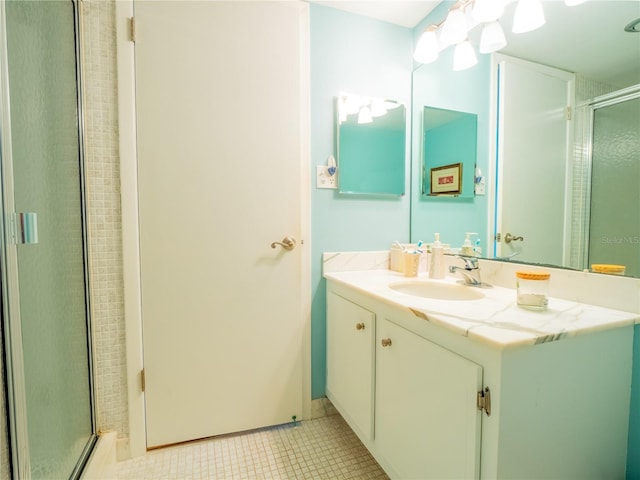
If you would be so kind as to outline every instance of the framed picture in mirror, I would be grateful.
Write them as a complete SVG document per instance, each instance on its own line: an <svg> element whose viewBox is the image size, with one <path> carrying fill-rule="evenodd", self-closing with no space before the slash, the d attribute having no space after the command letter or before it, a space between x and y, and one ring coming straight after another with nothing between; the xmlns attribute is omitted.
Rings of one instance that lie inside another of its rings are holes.
<svg viewBox="0 0 640 480"><path fill-rule="evenodd" d="M439 167L431 168L430 173L430 195L457 195L461 193L462 181L462 163L456 163Z"/></svg>

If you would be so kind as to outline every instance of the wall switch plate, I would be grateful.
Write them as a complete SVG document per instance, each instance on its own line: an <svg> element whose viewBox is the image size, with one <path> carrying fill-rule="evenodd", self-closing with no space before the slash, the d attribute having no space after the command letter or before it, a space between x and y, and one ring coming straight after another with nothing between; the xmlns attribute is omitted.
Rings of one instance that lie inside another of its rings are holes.
<svg viewBox="0 0 640 480"><path fill-rule="evenodd" d="M317 180L316 187L320 189L337 189L337 171L332 175L329 174L329 167L326 165L317 165L317 169L316 180Z"/></svg>
<svg viewBox="0 0 640 480"><path fill-rule="evenodd" d="M485 186L486 186L485 178L484 176L480 176L475 178L475 194L478 195L484 195L486 194L486 190Z"/></svg>

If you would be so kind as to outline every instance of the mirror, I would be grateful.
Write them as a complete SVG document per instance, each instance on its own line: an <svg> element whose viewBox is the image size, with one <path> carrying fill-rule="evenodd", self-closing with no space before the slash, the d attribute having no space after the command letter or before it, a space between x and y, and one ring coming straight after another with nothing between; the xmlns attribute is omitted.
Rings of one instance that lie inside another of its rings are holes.
<svg viewBox="0 0 640 480"><path fill-rule="evenodd" d="M366 97L355 95L342 94L336 99L337 123L337 141L338 185L340 193L361 194L404 195L407 133L406 128L406 109L404 105L394 100Z"/></svg>
<svg viewBox="0 0 640 480"><path fill-rule="evenodd" d="M546 258L537 258L529 262L578 269L589 267L591 263L585 255L590 230L595 230L590 222L591 189L600 176L597 169L591 169L591 162L572 153L578 150L586 151L592 149L590 99L640 83L640 33L629 33L624 31L625 26L640 17L640 1L602 1L592 0L570 8L562 2L543 1L546 24L537 31L516 35L509 32L515 4L507 5L504 24L507 46L499 53L575 73L575 113L583 109L583 118L580 122L572 121L571 134L572 155L567 170L570 181L566 192L581 190L580 195L567 195L556 207L560 209L567 207L566 213L579 228L564 237L564 250L573 252L560 261ZM513 205L516 199L503 197L494 206L487 204L483 212L490 221L485 230L477 229L483 241L484 257L494 258L496 250L492 244L491 217L508 202ZM628 138L615 140L621 150L629 153L625 160L635 165L640 161L637 146L639 131ZM491 159L485 167L480 161L484 131L480 132L482 123L497 121L492 113L486 116L479 112L478 155L479 164L486 173L492 172L495 155L491 146ZM420 104L417 99L424 96L424 87L420 85L425 66L433 70L433 64L420 66L414 73L413 106L421 110L427 103ZM412 195L411 241L416 241L425 235L414 232L414 226L430 222L415 206L421 201ZM609 230L606 239L619 239L623 243L631 243L632 255L639 256L640 242L638 233L617 234ZM467 82L466 88L490 101L491 88L482 83ZM438 60L437 74L450 78L463 72L451 72L450 54L446 61ZM450 223L468 223L468 218L451 216L441 225L431 225L431 231L445 230ZM479 64L470 70L483 70L483 75L494 82L492 69L482 62L485 55L479 55ZM611 211L610 216L617 216L622 210L637 213L638 204L628 203ZM490 173L487 183L487 192L490 197L494 193L495 183ZM445 239L453 247L460 247L460 234ZM480 29L474 29L470 35L471 42L478 47ZM533 184L544 185L544 170L538 177L530 178ZM636 185L640 184L640 169L631 170ZM414 153L412 172L417 173L416 162L423 162ZM640 273L627 269L626 275L639 277ZM495 144L495 129L486 136ZM414 126L414 135L421 136L423 132ZM484 198L476 196L472 202L476 203ZM457 96L464 95L464 90L458 89ZM629 195L619 195L625 202ZM518 256L509 261L518 262ZM610 263L623 263L620 259ZM577 236L582 231L582 240Z"/></svg>
<svg viewBox="0 0 640 480"><path fill-rule="evenodd" d="M476 161L477 115L468 113L425 106L423 114L423 164L422 195L428 197L445 195L465 198L474 197L474 176Z"/></svg>

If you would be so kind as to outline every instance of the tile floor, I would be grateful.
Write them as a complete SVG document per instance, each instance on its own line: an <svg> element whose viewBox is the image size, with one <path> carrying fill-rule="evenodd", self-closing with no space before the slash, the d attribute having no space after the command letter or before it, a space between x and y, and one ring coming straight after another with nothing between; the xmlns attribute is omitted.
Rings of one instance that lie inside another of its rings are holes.
<svg viewBox="0 0 640 480"><path fill-rule="evenodd" d="M295 480L389 479L340 415L335 414L298 423L262 429L242 434L224 436L151 451L144 456L117 463L108 473L108 477L114 479L222 479L226 480L247 479Z"/></svg>

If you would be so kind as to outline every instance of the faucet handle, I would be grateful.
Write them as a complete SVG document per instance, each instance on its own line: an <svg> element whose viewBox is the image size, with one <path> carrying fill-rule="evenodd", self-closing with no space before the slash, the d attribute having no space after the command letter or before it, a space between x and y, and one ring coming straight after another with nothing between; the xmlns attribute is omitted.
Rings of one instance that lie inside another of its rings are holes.
<svg viewBox="0 0 640 480"><path fill-rule="evenodd" d="M460 258L464 261L466 270L473 270L478 269L478 261L477 257L466 256L458 255L458 258Z"/></svg>

